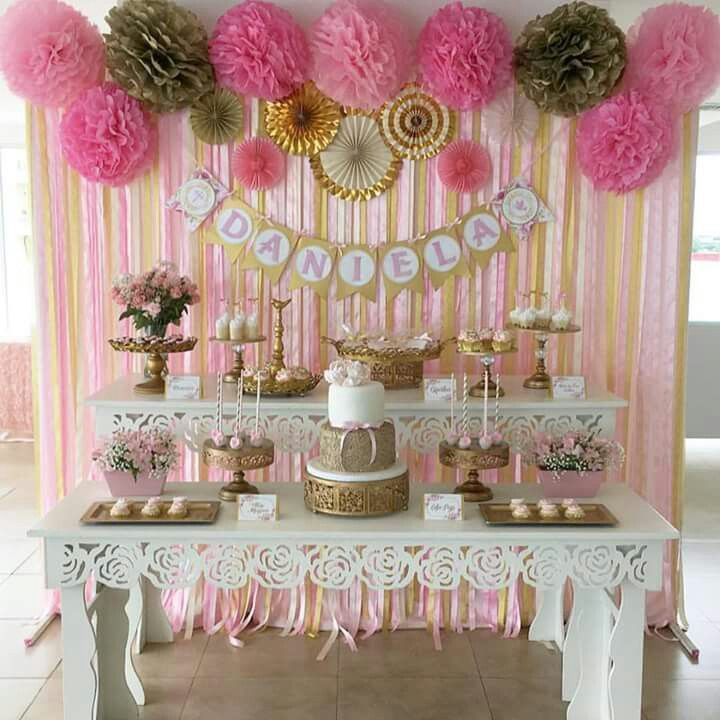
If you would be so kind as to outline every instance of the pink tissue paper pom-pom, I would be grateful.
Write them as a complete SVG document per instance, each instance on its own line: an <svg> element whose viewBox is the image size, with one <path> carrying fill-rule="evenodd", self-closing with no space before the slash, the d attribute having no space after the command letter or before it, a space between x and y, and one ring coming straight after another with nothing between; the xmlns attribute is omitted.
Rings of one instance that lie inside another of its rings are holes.
<svg viewBox="0 0 720 720"><path fill-rule="evenodd" d="M105 69L103 40L98 30L79 12L67 4L53 0L21 0L9 8L0 19L0 68L12 92L37 105L57 107L66 105L81 92L102 82Z"/></svg>
<svg viewBox="0 0 720 720"><path fill-rule="evenodd" d="M275 101L286 96L306 81L310 56L304 32L287 11L267 2L248 0L231 8L218 19L209 43L209 57L214 69L218 84L238 93Z"/></svg>
<svg viewBox="0 0 720 720"><path fill-rule="evenodd" d="M426 22L421 32L418 43L419 69L423 86L440 101L455 109L477 109L489 103L497 93L510 83L512 76L512 41L510 33L504 22L493 13L478 7L465 7L458 1L438 9Z"/></svg>
<svg viewBox="0 0 720 720"><path fill-rule="evenodd" d="M491 161L488 153L484 147L471 140L457 140L450 143L439 156L437 170L440 180L448 189L460 193L466 193L475 192L489 181L491 173Z"/></svg>
<svg viewBox="0 0 720 720"><path fill-rule="evenodd" d="M253 137L243 142L235 149L232 160L233 174L244 187L254 190L266 190L278 184L284 175L285 167L285 157L273 142L265 138Z"/></svg>
<svg viewBox="0 0 720 720"><path fill-rule="evenodd" d="M414 53L404 25L400 18L384 3L361 0L338 0L320 16L312 27L310 41L312 57L311 76L320 91L344 106L367 110L377 108L393 97L410 76Z"/></svg>
<svg viewBox="0 0 720 720"><path fill-rule="evenodd" d="M682 3L670 3L645 11L627 35L628 59L625 71L624 85L628 88L641 90L647 97L670 107L676 112L683 113L695 108L716 89L720 81L720 19L712 10L699 6L692 6Z"/></svg>
<svg viewBox="0 0 720 720"><path fill-rule="evenodd" d="M90 180L114 186L124 185L149 168L153 161L157 138L157 131L151 115L143 107L139 101L131 97L115 84L109 82L100 86L89 89L76 98L63 116L60 127L60 138L63 153L68 163L84 177Z"/></svg>
<svg viewBox="0 0 720 720"><path fill-rule="evenodd" d="M578 162L583 173L598 188L618 193L624 193L647 185L661 173L674 153L677 139L674 118L669 111L636 90L629 90L614 96L583 114L579 120L576 139Z"/></svg>

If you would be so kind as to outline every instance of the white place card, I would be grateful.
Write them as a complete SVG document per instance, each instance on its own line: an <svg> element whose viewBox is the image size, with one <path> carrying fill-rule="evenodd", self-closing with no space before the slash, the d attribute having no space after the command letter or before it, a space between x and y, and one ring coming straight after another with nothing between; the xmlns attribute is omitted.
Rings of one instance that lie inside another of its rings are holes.
<svg viewBox="0 0 720 720"><path fill-rule="evenodd" d="M462 494L444 493L426 493L424 496L424 520L445 520L458 521L463 519L464 511L464 498Z"/></svg>
<svg viewBox="0 0 720 720"><path fill-rule="evenodd" d="M237 496L238 521L277 521L279 512L277 496L268 494L245 494Z"/></svg>
<svg viewBox="0 0 720 720"><path fill-rule="evenodd" d="M200 376L188 375L168 375L165 379L165 395L167 399L188 400L195 400L200 399L202 388Z"/></svg>
<svg viewBox="0 0 720 720"><path fill-rule="evenodd" d="M456 390L453 386L453 380L450 378L424 378L424 398L425 402L450 402L452 396L455 395Z"/></svg>
<svg viewBox="0 0 720 720"><path fill-rule="evenodd" d="M584 376L556 376L552 378L552 395L553 399L567 399L584 400L586 397L586 385Z"/></svg>

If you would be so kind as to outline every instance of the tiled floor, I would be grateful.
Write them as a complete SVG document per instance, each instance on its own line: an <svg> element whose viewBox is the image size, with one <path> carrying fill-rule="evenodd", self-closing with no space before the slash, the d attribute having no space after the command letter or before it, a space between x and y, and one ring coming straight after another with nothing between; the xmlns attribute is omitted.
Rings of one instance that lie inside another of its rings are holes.
<svg viewBox="0 0 720 720"><path fill-rule="evenodd" d="M355 654L338 643L323 664L314 659L324 639L280 638L274 630L252 636L244 649L234 649L221 637L196 634L189 642L179 638L174 645L153 645L137 659L137 667L145 683L148 702L140 714L144 720L368 720L562 720L565 706L560 700L560 654L522 638L507 642L484 631L444 636L442 655L435 652L427 632L405 631L369 638ZM36 518L31 445L0 445L0 720L62 720L60 625L56 621L38 645L25 650L22 641L42 606L40 557L35 544L24 537L25 530ZM701 649L701 664L692 665L676 644L653 637L646 638L644 720L718 720L720 716L720 504L698 498L697 489L719 487L720 447L717 458L705 449L701 457L693 457L691 447L688 461L694 475L692 506L703 509L694 526L701 541L685 542L685 561L691 636Z"/></svg>

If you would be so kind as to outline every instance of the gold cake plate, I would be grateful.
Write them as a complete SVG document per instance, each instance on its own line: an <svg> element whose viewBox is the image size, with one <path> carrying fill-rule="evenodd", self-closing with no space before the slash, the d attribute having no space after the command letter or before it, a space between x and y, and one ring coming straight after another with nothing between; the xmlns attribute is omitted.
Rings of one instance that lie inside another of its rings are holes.
<svg viewBox="0 0 720 720"><path fill-rule="evenodd" d="M274 443L268 439L264 439L262 444L257 447L246 445L241 448L233 449L228 446L217 447L211 439L206 439L203 445L202 454L202 461L208 466L231 472L234 480L221 488L218 495L223 500L229 502L236 502L239 494L259 494L258 488L245 480L245 472L269 467L274 461Z"/></svg>
<svg viewBox="0 0 720 720"><path fill-rule="evenodd" d="M479 480L479 472L482 471L502 468L509 464L509 445L504 442L487 449L480 448L477 438L473 438L471 445L467 448L461 448L443 441L439 445L439 460L442 465L462 470L467 471L467 480L455 488L454 492L463 495L465 502L485 502L493 498L493 492Z"/></svg>
<svg viewBox="0 0 720 720"><path fill-rule="evenodd" d="M478 507L480 512L487 525L559 526L614 526L618 524L616 517L611 513L605 505L592 503L578 503L585 513L584 518L565 518L562 514L562 509L558 508L561 516L554 518L541 518L538 509L532 506L528 507L530 514L530 518L513 518L511 509L508 504L489 503Z"/></svg>
<svg viewBox="0 0 720 720"><path fill-rule="evenodd" d="M346 517L369 517L390 514L407 510L409 501L409 476L407 471L398 476L382 480L345 482L320 478L312 474L305 468L303 472L304 486L304 499L307 509L313 512Z"/></svg>
<svg viewBox="0 0 720 720"><path fill-rule="evenodd" d="M80 519L82 524L209 524L215 522L221 503L217 501L188 501L186 505L188 513L184 518L169 516L167 512L171 505L171 501L163 501L159 503L161 514L156 517L149 517L142 515L142 508L146 505L145 501L129 501L131 513L128 517L113 517L110 512L115 503L115 499L93 503Z"/></svg>

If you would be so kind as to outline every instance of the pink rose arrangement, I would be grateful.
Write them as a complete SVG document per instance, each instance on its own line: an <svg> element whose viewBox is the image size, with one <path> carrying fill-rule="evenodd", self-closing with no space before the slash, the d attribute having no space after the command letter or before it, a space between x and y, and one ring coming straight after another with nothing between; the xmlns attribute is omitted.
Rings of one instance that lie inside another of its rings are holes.
<svg viewBox="0 0 720 720"><path fill-rule="evenodd" d="M523 461L528 465L535 465L540 469L559 474L565 471L574 471L580 473L591 472L620 467L624 461L624 450L619 442L599 437L596 432L584 431L570 431L561 436L553 436L539 431L523 450Z"/></svg>
<svg viewBox="0 0 720 720"><path fill-rule="evenodd" d="M117 304L125 307L119 319L132 318L136 330L148 329L152 335L164 336L168 325L172 324L179 325L182 315L187 312L189 306L201 301L197 285L188 277L180 274L172 263L162 262L149 271L137 275L125 274L118 276L113 282L111 293L112 300Z"/></svg>
<svg viewBox="0 0 720 720"><path fill-rule="evenodd" d="M150 429L152 430L118 431L104 441L93 453L93 459L102 470L108 472L124 472L132 474L135 480L142 474L166 476L178 463L178 452L172 431L168 429Z"/></svg>

